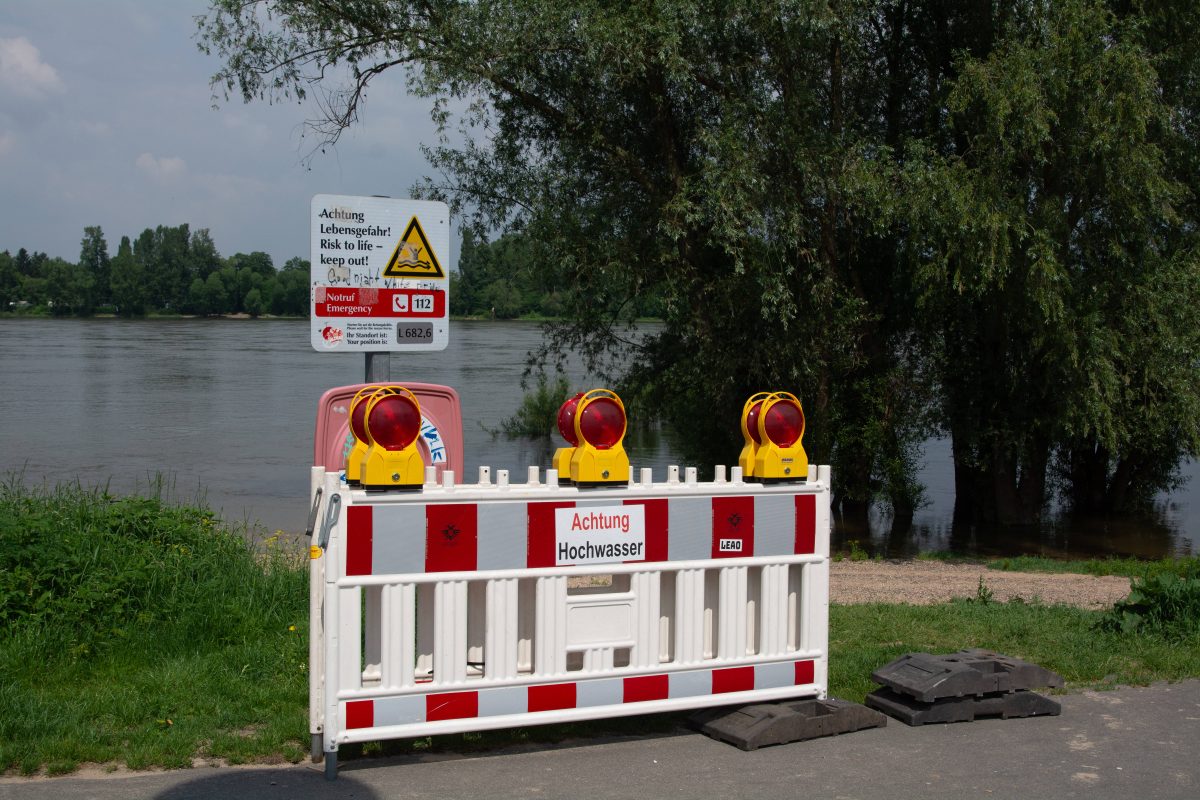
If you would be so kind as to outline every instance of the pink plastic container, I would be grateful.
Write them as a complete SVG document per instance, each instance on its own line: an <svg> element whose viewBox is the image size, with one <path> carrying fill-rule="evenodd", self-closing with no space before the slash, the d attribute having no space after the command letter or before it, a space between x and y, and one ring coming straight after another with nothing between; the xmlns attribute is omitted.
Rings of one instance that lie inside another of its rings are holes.
<svg viewBox="0 0 1200 800"><path fill-rule="evenodd" d="M356 393L367 385L390 386L402 386L415 393L421 406L422 424L418 445L427 466L435 466L439 481L444 470L452 470L461 479L464 467L461 402L456 392L448 386L420 383L391 381L386 383L370 384L364 383L330 388L319 399L314 440L314 465L330 472L344 470L345 460L354 441L349 428L349 406Z"/></svg>

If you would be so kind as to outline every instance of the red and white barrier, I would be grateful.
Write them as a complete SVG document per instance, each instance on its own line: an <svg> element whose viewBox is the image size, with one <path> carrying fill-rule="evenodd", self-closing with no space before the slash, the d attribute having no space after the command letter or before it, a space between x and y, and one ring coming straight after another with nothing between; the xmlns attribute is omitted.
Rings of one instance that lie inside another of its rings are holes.
<svg viewBox="0 0 1200 800"><path fill-rule="evenodd" d="M806 484L770 485L744 483L738 469L704 484L672 468L666 482L653 483L648 469L630 487L581 489L559 486L552 470L541 483L536 468L520 486L482 468L479 484L455 486L452 472L430 469L422 492L377 494L348 490L337 473L318 469L312 605L311 723L331 771L340 744L826 694L827 682L829 514L829 468L812 468Z"/></svg>

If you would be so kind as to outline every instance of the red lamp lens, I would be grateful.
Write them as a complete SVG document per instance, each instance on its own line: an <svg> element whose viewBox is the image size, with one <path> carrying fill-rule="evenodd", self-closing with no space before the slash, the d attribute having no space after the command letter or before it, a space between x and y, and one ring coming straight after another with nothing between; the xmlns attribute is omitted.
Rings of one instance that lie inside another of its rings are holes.
<svg viewBox="0 0 1200 800"><path fill-rule="evenodd" d="M411 399L403 395L389 395L378 400L366 416L366 425L373 441L389 451L402 450L412 444L419 432L421 421L420 412Z"/></svg>
<svg viewBox="0 0 1200 800"><path fill-rule="evenodd" d="M573 446L577 447L578 443L574 429L574 418L578 404L584 393L579 393L564 402L558 411L557 420L558 430L565 440Z"/></svg>
<svg viewBox="0 0 1200 800"><path fill-rule="evenodd" d="M803 432L804 424L804 418L802 410L795 402L788 400L783 400L773 404L767 409L763 425L767 437L775 444L780 447L790 447L799 439Z"/></svg>
<svg viewBox="0 0 1200 800"><path fill-rule="evenodd" d="M579 420L580 433L586 441L598 450L606 450L617 444L625 433L626 421L624 411L616 401L607 397L601 397L590 402L584 407Z"/></svg>
<svg viewBox="0 0 1200 800"><path fill-rule="evenodd" d="M361 398L353 408L351 412L349 422L351 430L356 439L363 442L368 442L366 427L366 411L370 398L370 394Z"/></svg>
<svg viewBox="0 0 1200 800"><path fill-rule="evenodd" d="M761 444L761 437L758 430L758 419L762 409L763 401L761 400L753 405L747 414L746 419L746 425L751 437L756 444Z"/></svg>

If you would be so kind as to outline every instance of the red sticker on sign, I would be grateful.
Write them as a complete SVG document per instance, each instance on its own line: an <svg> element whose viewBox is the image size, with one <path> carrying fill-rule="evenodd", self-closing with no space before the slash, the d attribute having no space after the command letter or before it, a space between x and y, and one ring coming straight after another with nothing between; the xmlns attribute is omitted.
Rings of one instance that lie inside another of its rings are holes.
<svg viewBox="0 0 1200 800"><path fill-rule="evenodd" d="M473 504L431 504L426 507L427 523L425 565L426 572L473 571L477 569L477 506Z"/></svg>
<svg viewBox="0 0 1200 800"><path fill-rule="evenodd" d="M712 548L711 559L750 557L754 555L754 497L713 497L712 502L713 521L712 530Z"/></svg>

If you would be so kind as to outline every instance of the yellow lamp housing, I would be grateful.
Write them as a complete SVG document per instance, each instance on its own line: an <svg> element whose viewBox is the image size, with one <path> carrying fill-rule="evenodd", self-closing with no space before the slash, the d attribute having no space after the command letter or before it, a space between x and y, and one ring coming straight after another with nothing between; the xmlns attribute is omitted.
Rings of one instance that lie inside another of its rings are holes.
<svg viewBox="0 0 1200 800"><path fill-rule="evenodd" d="M571 484L570 469L571 461L578 444L578 440L574 425L575 416L578 410L578 403L585 393L579 392L565 401L560 407L557 416L557 426L560 434L571 446L558 448L553 457L552 466L557 472L559 485Z"/></svg>
<svg viewBox="0 0 1200 800"><path fill-rule="evenodd" d="M743 408L740 425L745 442L744 446L739 457L739 464L744 478L748 479L754 477L755 461L758 447L760 443L757 422L764 401L773 396L771 392L757 392L746 401Z"/></svg>
<svg viewBox="0 0 1200 800"><path fill-rule="evenodd" d="M615 393L606 389L594 389L587 392L579 399L573 422L576 444L570 463L570 478L575 484L583 486L597 486L629 483L630 467L628 457L623 447L623 439L627 429L627 423L624 405Z"/></svg>
<svg viewBox="0 0 1200 800"><path fill-rule="evenodd" d="M576 447L561 447L556 449L552 459L552 466L557 472L559 485L568 485L572 483L570 476L570 467L571 461L576 451Z"/></svg>
<svg viewBox="0 0 1200 800"><path fill-rule="evenodd" d="M367 415L371 399L378 394L392 394L396 392L396 387L381 384L361 389L363 395L358 406L351 405L351 431L355 434L356 444L348 457L347 469L348 483L351 470L358 476L357 487L362 488L367 455L370 449L372 442L366 423ZM350 461L356 461L355 467L350 465ZM359 423L355 432L356 416ZM361 446L357 443L361 440Z"/></svg>
<svg viewBox="0 0 1200 800"><path fill-rule="evenodd" d="M368 490L420 490L424 483L425 462L418 448L421 414L419 402L411 391L403 387L384 387L368 397L365 415L365 428L369 442L362 469L362 485Z"/></svg>
<svg viewBox="0 0 1200 800"><path fill-rule="evenodd" d="M757 421L760 444L755 455L754 479L764 482L791 482L807 480L808 458L802 446L805 420L800 401L793 394L786 392L776 392L764 400Z"/></svg>
<svg viewBox="0 0 1200 800"><path fill-rule="evenodd" d="M352 399L349 406L349 427L354 443L347 456L345 468L345 475L348 486L354 487L361 486L362 464L369 447L365 425L366 401L374 394L384 387L377 385L364 386L357 392Z"/></svg>

